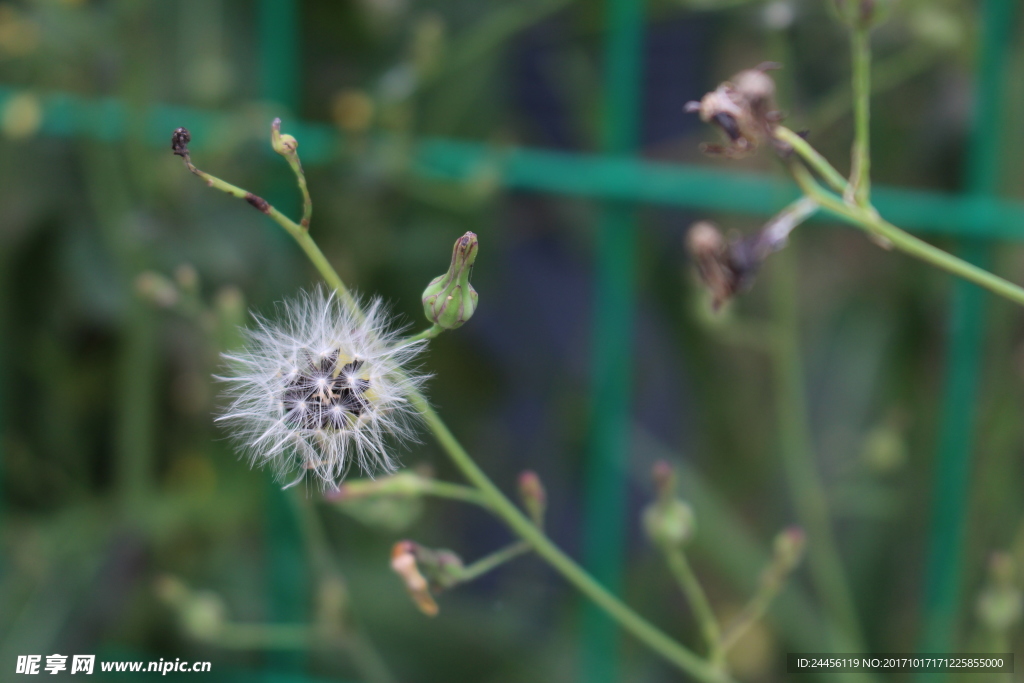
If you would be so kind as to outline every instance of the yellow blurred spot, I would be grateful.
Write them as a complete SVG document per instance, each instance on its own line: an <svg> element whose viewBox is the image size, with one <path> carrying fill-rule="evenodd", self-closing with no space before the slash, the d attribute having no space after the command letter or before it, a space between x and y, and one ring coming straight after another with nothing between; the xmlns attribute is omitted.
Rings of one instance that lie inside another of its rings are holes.
<svg viewBox="0 0 1024 683"><path fill-rule="evenodd" d="M747 632L743 634L727 655L727 664L730 671L738 680L763 680L771 678L770 673L776 665L778 649L772 630L761 619L752 625ZM722 623L728 627L740 613L740 607L731 605L723 609Z"/></svg>
<svg viewBox="0 0 1024 683"><path fill-rule="evenodd" d="M39 129L43 119L43 109L39 98L31 94L24 93L13 96L7 103L0 118L0 130L7 137L14 139L23 139L33 136Z"/></svg>
<svg viewBox="0 0 1024 683"><path fill-rule="evenodd" d="M16 57L25 55L34 51L39 44L39 28L35 22L23 18L16 8L11 3L2 3L0 7L0 52Z"/></svg>
<svg viewBox="0 0 1024 683"><path fill-rule="evenodd" d="M374 104L371 98L364 92L360 90L344 90L335 95L332 105L332 113L334 121L343 131L351 133L360 133L366 131L371 124L374 114Z"/></svg>
<svg viewBox="0 0 1024 683"><path fill-rule="evenodd" d="M216 472L209 458L195 453L188 453L175 458L171 464L167 477L167 483L170 488L179 491L186 491L201 497L213 494L217 486L217 477Z"/></svg>

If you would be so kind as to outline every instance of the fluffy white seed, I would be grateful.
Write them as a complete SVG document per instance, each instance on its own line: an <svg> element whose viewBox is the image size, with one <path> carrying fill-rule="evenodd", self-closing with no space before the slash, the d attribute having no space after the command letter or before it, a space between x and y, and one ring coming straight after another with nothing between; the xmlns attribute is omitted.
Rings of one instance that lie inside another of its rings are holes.
<svg viewBox="0 0 1024 683"><path fill-rule="evenodd" d="M398 465L391 449L411 439L418 416L408 398L427 378L410 366L426 342L403 343L380 300L370 301L361 316L348 309L337 297L320 289L281 304L275 321L255 315L255 326L247 331L244 349L225 356L229 370L223 378L231 404L217 420L228 425L253 466L270 466L279 480L292 479L288 486L301 482L308 473L313 473L324 489L336 489L353 462L368 474L394 471Z"/></svg>

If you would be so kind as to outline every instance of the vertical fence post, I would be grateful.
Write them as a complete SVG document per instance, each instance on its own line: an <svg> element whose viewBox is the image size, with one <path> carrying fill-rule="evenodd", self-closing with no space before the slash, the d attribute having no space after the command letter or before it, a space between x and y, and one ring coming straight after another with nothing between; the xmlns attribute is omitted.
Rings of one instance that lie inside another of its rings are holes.
<svg viewBox="0 0 1024 683"><path fill-rule="evenodd" d="M630 420L630 393L632 362L632 319L634 306L635 234L635 205L616 202L602 207L597 234L593 321L588 459L585 476L585 500L583 540L584 562L595 578L616 593L620 588L624 559L625 501ZM637 146L642 72L642 51L644 20L644 0L607 0L603 148L611 155L631 155ZM618 681L617 626L590 604L586 606L583 614L581 679L587 683Z"/></svg>
<svg viewBox="0 0 1024 683"><path fill-rule="evenodd" d="M267 602L268 618L275 623L290 623L305 622L307 614L308 593L301 532L292 507L278 484L270 480L267 493L266 527L268 598ZM262 99L283 109L282 114L296 111L300 92L299 45L299 0L259 0L258 10L260 93ZM298 672L304 669L305 656L298 652L272 652L267 655L267 668L282 672ZM276 206L288 205L287 198L278 199L271 190L267 195ZM269 120L266 132L269 138Z"/></svg>
<svg viewBox="0 0 1024 683"><path fill-rule="evenodd" d="M954 283L950 316L944 398L942 403L940 441L936 462L920 647L921 652L947 653L953 648L960 605L965 528L969 507L969 480L979 376L983 352L986 294L975 286L959 280ZM967 194L981 200L993 198L998 190L1001 136L1000 115L1005 70L1016 4L1014 0L986 0L983 6L976 83L976 98L966 172ZM961 241L960 256L986 268L991 260L991 248L976 237ZM977 215L977 222L992 220L988 215Z"/></svg>

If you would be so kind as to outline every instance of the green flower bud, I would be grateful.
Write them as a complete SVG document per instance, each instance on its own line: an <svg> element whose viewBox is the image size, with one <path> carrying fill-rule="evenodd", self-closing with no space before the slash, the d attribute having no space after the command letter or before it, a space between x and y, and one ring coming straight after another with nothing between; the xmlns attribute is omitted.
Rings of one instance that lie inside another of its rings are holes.
<svg viewBox="0 0 1024 683"><path fill-rule="evenodd" d="M298 145L296 138L290 134L281 134L281 118L276 118L272 123L272 147L276 153L286 157L296 152Z"/></svg>
<svg viewBox="0 0 1024 683"><path fill-rule="evenodd" d="M652 468L652 478L656 495L655 501L644 510L643 517L644 530L651 542L660 547L682 547L692 538L696 530L695 516L690 506L675 496L676 475L673 467L667 461L657 461Z"/></svg>
<svg viewBox="0 0 1024 683"><path fill-rule="evenodd" d="M450 268L445 274L434 279L423 292L422 299L426 318L443 329L452 330L461 326L472 316L477 306L478 294L469 282L478 250L478 238L473 232L468 232L455 243Z"/></svg>
<svg viewBox="0 0 1024 683"><path fill-rule="evenodd" d="M690 505L676 498L666 500L660 500L648 506L644 512L643 519L644 529L651 542L660 547L682 547L692 539L696 530L695 516Z"/></svg>

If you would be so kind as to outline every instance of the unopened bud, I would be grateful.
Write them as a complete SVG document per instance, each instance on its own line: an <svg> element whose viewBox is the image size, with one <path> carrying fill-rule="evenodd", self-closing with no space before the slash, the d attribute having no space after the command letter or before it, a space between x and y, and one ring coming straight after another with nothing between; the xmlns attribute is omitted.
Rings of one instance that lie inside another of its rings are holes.
<svg viewBox="0 0 1024 683"><path fill-rule="evenodd" d="M672 498L668 500L654 502L645 509L643 517L644 529L651 542L660 547L682 547L692 539L696 531L696 522L694 513L688 504L677 498Z"/></svg>
<svg viewBox="0 0 1024 683"><path fill-rule="evenodd" d="M547 501L546 492L539 477L535 472L528 470L520 474L518 481L519 492L523 505L533 522L539 526L543 524Z"/></svg>
<svg viewBox="0 0 1024 683"><path fill-rule="evenodd" d="M797 567L802 560L806 545L806 535L802 528L796 527L789 527L778 534L773 541L774 562L780 573L787 574Z"/></svg>
<svg viewBox="0 0 1024 683"><path fill-rule="evenodd" d="M276 117L272 123L272 146L275 152L283 156L290 156L296 152L298 145L298 141L291 135L281 133L281 119Z"/></svg>
<svg viewBox="0 0 1024 683"><path fill-rule="evenodd" d="M445 274L434 279L423 292L422 299L426 318L446 330L456 329L466 322L474 313L478 300L478 294L469 282L478 250L478 240L475 233L468 232L455 242L450 268Z"/></svg>
<svg viewBox="0 0 1024 683"><path fill-rule="evenodd" d="M421 611L429 616L435 616L439 610L432 593L447 589L462 581L464 565L460 557L450 550L434 550L410 541L401 541L393 546L391 568L402 577L408 591L414 602Z"/></svg>

